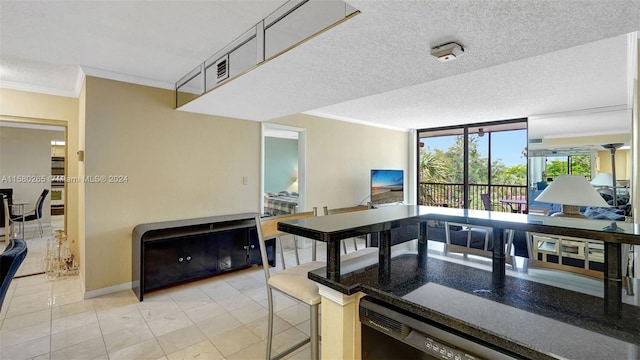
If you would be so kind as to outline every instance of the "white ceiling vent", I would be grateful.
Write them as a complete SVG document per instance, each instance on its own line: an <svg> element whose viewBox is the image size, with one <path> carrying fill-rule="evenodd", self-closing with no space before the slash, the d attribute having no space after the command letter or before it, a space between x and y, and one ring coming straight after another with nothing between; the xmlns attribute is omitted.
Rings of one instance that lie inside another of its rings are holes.
<svg viewBox="0 0 640 360"><path fill-rule="evenodd" d="M216 83L219 83L225 80L229 77L229 68L228 64L229 58L228 53L227 55L221 58L215 62L216 74Z"/></svg>
<svg viewBox="0 0 640 360"><path fill-rule="evenodd" d="M215 88L225 83L245 74L263 64L276 58L284 53L345 21L358 14L359 11L341 0L286 0L286 2L206 60L193 70L176 82L176 107L178 108L192 101Z"/></svg>

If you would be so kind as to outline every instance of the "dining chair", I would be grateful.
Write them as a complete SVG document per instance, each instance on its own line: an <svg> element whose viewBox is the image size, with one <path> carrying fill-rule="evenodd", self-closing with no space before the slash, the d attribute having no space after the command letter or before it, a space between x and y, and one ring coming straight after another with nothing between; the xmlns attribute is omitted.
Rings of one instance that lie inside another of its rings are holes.
<svg viewBox="0 0 640 360"><path fill-rule="evenodd" d="M0 191L0 196L4 195L8 203L9 211L9 217L13 217L18 215L13 214L13 188L1 188Z"/></svg>
<svg viewBox="0 0 640 360"><path fill-rule="evenodd" d="M480 196L484 206L485 210L490 211L494 210L493 209L493 205L489 196L489 194L484 193L480 195Z"/></svg>
<svg viewBox="0 0 640 360"><path fill-rule="evenodd" d="M0 205L0 227L3 231L2 237L2 241L8 241L12 239L14 234L14 228L13 223L10 218L10 216L8 204L8 200L3 196L5 195L0 194L0 198L2 202Z"/></svg>
<svg viewBox="0 0 640 360"><path fill-rule="evenodd" d="M34 209L31 210L22 215L13 214L13 217L10 219L14 222L25 222L37 220L40 233L40 237L44 235L41 220L43 216L43 207L47 194L48 196L49 191L48 189L44 189L36 201ZM22 236L24 239L24 234Z"/></svg>
<svg viewBox="0 0 640 360"><path fill-rule="evenodd" d="M300 218L299 213L271 218L262 218L256 216L255 221L266 284L268 300L268 324L266 358L268 360L280 359L310 342L311 359L315 360L319 359L319 309L321 301L317 284L308 278L308 272L327 265L323 262L312 261L288 268L271 275L266 249L265 240L276 238L283 234L277 228L278 222ZM292 345L276 355L272 356L274 315L273 289L301 303L308 305L310 310L310 336Z"/></svg>
<svg viewBox="0 0 640 360"><path fill-rule="evenodd" d="M272 226L277 226L278 221L291 220L317 216L317 207L314 207L312 211L304 212L299 212L271 217L269 219L276 221L275 223L268 223L271 224L275 224ZM284 248L282 244L281 236L289 234L287 234L277 231L277 229L272 229L278 232L277 236L275 236L276 246L279 250L282 266L283 269L286 269L286 264L284 254ZM297 235L293 235L293 245L294 253L296 261L296 265L300 265L300 259L298 245L298 239ZM312 260L315 261L316 260L315 253L315 242L313 242L313 253Z"/></svg>
<svg viewBox="0 0 640 360"><path fill-rule="evenodd" d="M323 207L324 214L325 216L330 215L351 212L360 211L369 209L369 206L359 205L358 206L329 209L327 205ZM341 241L344 254L347 254L346 242L347 238ZM355 238L351 238L353 246L356 251L358 250L357 239Z"/></svg>

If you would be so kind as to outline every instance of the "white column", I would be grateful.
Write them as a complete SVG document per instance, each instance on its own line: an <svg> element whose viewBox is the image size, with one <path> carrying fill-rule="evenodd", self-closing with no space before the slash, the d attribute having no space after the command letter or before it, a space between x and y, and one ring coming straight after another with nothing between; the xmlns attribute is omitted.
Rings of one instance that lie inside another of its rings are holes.
<svg viewBox="0 0 640 360"><path fill-rule="evenodd" d="M361 292L350 296L341 293L328 287L318 284L319 288L319 292L322 298L321 307L321 359L332 360L336 359L351 360L361 360L360 345L360 326L358 312L359 299L365 295Z"/></svg>
<svg viewBox="0 0 640 360"><path fill-rule="evenodd" d="M640 223L640 175L640 171L639 167L640 161L640 92L638 86L638 75L640 72L640 63L638 60L640 57L640 41L635 33L635 36L630 35L631 41L635 43L630 45L630 67L636 70L631 70L629 75L632 80L633 95L632 104L632 138L631 142L632 160L631 192L632 215L635 223ZM634 257L635 278L640 278L640 246L635 246Z"/></svg>

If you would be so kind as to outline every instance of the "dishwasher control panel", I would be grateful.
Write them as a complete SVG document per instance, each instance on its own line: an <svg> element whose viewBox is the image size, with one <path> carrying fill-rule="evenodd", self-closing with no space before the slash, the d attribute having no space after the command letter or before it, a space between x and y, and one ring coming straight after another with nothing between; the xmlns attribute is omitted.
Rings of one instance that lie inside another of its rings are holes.
<svg viewBox="0 0 640 360"><path fill-rule="evenodd" d="M478 360L481 359L458 349L443 343L435 339L419 333L415 331L411 331L404 341L416 347L422 348L422 350L436 358L452 360Z"/></svg>

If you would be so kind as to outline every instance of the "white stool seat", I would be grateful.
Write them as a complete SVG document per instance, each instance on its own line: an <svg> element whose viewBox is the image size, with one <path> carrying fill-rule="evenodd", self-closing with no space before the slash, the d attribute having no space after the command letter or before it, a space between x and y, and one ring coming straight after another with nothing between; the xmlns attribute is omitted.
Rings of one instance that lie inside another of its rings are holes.
<svg viewBox="0 0 640 360"><path fill-rule="evenodd" d="M315 305L320 303L321 299L318 287L316 283L308 278L308 272L327 265L326 263L316 261L302 264L282 271L276 274L271 275L268 281L269 286L282 292L296 299L309 305Z"/></svg>

